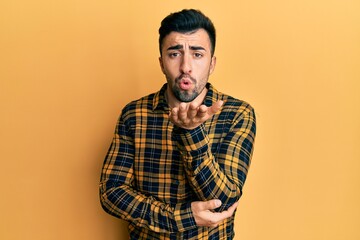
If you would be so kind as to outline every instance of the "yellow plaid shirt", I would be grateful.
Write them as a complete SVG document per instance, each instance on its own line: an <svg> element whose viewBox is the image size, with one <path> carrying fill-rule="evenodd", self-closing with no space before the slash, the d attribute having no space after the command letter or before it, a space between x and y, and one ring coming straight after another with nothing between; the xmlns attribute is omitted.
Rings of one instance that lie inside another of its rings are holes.
<svg viewBox="0 0 360 240"><path fill-rule="evenodd" d="M169 120L169 108L165 99L166 83L158 92L129 103L123 110L117 123L114 137L104 162L100 184L100 195L101 203L105 211L114 216L130 222L129 227L130 239L234 239L234 217L227 219L216 228L197 227L191 209L191 202L202 200L218 199L222 200L222 205L217 211L225 210L234 203L239 200L249 167L252 154L256 128L254 110L249 104L221 93L214 89L212 85L207 83L208 92L204 101L205 105L210 106L218 100L223 100L224 104L221 110L210 119L198 127L192 130L187 130L176 127Z"/></svg>

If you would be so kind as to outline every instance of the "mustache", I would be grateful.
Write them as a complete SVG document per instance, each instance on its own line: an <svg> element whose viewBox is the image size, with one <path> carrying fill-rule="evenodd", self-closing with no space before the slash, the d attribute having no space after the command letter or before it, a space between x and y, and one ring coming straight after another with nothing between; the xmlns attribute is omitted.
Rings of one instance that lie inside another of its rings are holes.
<svg viewBox="0 0 360 240"><path fill-rule="evenodd" d="M196 79L187 74L182 74L174 80L176 80L176 82L177 82L183 79L184 78L190 79L193 83L194 81L195 83Z"/></svg>

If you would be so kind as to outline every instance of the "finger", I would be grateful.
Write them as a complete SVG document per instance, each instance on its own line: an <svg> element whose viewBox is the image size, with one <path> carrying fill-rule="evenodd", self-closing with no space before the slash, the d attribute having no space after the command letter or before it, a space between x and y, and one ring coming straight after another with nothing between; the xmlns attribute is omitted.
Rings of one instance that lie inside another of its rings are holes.
<svg viewBox="0 0 360 240"><path fill-rule="evenodd" d="M176 107L172 109L171 110L170 114L169 116L172 121L177 122L178 120L178 108Z"/></svg>
<svg viewBox="0 0 360 240"><path fill-rule="evenodd" d="M234 213L238 205L238 202L235 203L227 209L227 210L220 213L224 219L227 218L231 217Z"/></svg>
<svg viewBox="0 0 360 240"><path fill-rule="evenodd" d="M197 115L197 117L202 118L206 116L208 111L208 107L204 105L201 105L198 110Z"/></svg>
<svg viewBox="0 0 360 240"><path fill-rule="evenodd" d="M236 209L238 205L238 202L235 203L226 210L228 211L230 215L232 215Z"/></svg>
<svg viewBox="0 0 360 240"><path fill-rule="evenodd" d="M179 120L183 122L186 121L187 117L188 104L184 103L180 103L179 107L178 116Z"/></svg>
<svg viewBox="0 0 360 240"><path fill-rule="evenodd" d="M221 204L222 204L220 200L216 199L212 199L212 200L201 202L204 204L200 205L200 206L202 210L213 210L221 206Z"/></svg>
<svg viewBox="0 0 360 240"><path fill-rule="evenodd" d="M189 106L187 115L189 119L194 119L197 114L198 110L198 107L193 103L192 102Z"/></svg>
<svg viewBox="0 0 360 240"><path fill-rule="evenodd" d="M231 210L235 210L237 207L239 203L240 202L235 202L231 207L230 206L228 210L231 209Z"/></svg>
<svg viewBox="0 0 360 240"><path fill-rule="evenodd" d="M222 104L223 106L223 101L221 100L219 100L210 107L208 109L208 113L209 115L213 115L218 112L221 108Z"/></svg>

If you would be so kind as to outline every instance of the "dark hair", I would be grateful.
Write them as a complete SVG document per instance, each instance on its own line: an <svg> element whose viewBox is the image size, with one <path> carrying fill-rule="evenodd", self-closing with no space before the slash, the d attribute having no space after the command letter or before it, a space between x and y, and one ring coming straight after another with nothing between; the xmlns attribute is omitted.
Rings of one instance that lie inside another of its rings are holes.
<svg viewBox="0 0 360 240"><path fill-rule="evenodd" d="M208 34L210 39L211 45L211 54L213 55L215 51L216 35L215 28L211 20L200 11L192 9L185 9L178 12L172 13L162 20L161 25L159 29L159 43L160 55L162 54L161 52L163 40L167 35L174 31L175 32L185 33L200 29L204 29Z"/></svg>

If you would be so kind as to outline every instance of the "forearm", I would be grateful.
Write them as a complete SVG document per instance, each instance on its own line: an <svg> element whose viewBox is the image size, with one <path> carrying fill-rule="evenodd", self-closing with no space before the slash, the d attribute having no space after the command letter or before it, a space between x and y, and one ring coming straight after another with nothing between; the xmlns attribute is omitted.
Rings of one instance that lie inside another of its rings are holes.
<svg viewBox="0 0 360 240"><path fill-rule="evenodd" d="M184 168L190 183L195 193L198 195L199 199L204 200L218 199L222 201L222 205L220 209L226 209L238 200L241 195L241 191L240 186L230 179L223 171L211 151L209 144L209 139L202 126L190 131L185 130L185 131L180 130L179 135L179 143L182 154L182 159L184 163ZM186 141L196 139L197 143L193 144Z"/></svg>
<svg viewBox="0 0 360 240"><path fill-rule="evenodd" d="M115 134L114 138L104 163L102 170L100 185L100 197L101 203L105 211L114 216L131 222L140 227L144 227L156 232L181 232L195 227L195 222L191 213L191 208L190 203L184 204L169 205L157 200L153 197L144 194L133 187L134 177L133 169L134 159L134 149L131 137L126 136L125 132L121 126L117 130L122 134Z"/></svg>
<svg viewBox="0 0 360 240"><path fill-rule="evenodd" d="M192 130L177 129L175 133L178 141L178 146L181 152L187 176L190 183L200 199L204 200L208 200L216 198L221 200L223 204L220 210L226 209L234 203L239 200L242 193L242 188L245 181L251 158L255 133L255 119L251 113L245 117L243 116L234 122L228 133L225 133L221 140L212 151L209 136L203 125Z"/></svg>
<svg viewBox="0 0 360 240"><path fill-rule="evenodd" d="M240 183L233 180L231 175L227 175L215 159L214 155L210 154L212 153L208 151L199 158L193 159L195 158L184 159L187 166L186 171L189 180L190 180L192 187L197 194L200 199L205 200L217 199L221 200L222 204L219 210L225 210L239 200L241 196L242 192L242 186Z"/></svg>
<svg viewBox="0 0 360 240"><path fill-rule="evenodd" d="M100 197L102 206L106 212L114 216L133 223L139 227L147 228L159 233L163 232L167 233L172 232L180 232L188 230L195 227L196 223L192 216L190 204L178 204L171 206L159 201L152 197L148 197L140 193L129 186L123 185L116 187L117 184L112 183L109 181L105 181L100 183Z"/></svg>

